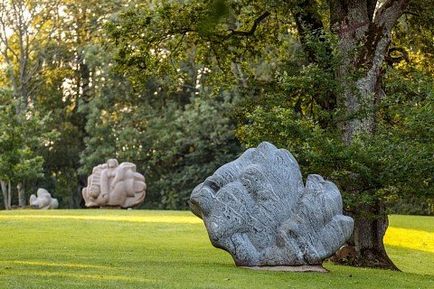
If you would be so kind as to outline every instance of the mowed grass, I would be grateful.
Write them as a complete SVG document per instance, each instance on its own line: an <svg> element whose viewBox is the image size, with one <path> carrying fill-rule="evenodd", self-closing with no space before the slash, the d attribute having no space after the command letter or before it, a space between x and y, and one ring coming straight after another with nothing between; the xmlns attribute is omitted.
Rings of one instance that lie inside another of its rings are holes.
<svg viewBox="0 0 434 289"><path fill-rule="evenodd" d="M311 289L332 288L336 289L365 288L417 288L434 289L434 217L391 216L391 226L385 238L389 255L404 272L347 267L325 263L329 273L297 273L256 271L235 267L229 254L212 246L201 220L188 212L173 211L117 210L59 210L51 211L18 210L16 211L0 211L0 289L51 288L162 288L166 289L177 288L187 289L256 288L266 289L295 288Z"/></svg>

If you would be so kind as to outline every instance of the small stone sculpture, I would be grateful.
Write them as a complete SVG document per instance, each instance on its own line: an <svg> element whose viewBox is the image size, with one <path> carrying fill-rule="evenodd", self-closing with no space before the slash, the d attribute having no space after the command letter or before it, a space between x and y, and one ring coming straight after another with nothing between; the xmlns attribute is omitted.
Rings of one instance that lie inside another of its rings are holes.
<svg viewBox="0 0 434 289"><path fill-rule="evenodd" d="M88 178L88 183L87 187L83 188L82 193L85 203L87 207L116 207L127 208L136 207L143 203L145 196L146 185L144 176L136 172L136 165L129 162L124 162L119 165L117 159L109 159L106 163L94 167L92 173Z"/></svg>
<svg viewBox="0 0 434 289"><path fill-rule="evenodd" d="M281 266L320 265L324 259L330 256L339 249L352 234L353 220L349 217L342 215L342 202L340 192L334 183L324 180L320 175L308 175L305 187L298 163L287 150L279 149L267 142L263 142L256 148L248 149L237 159L220 167L216 172L193 190L190 200L190 206L193 212L203 220L213 245L229 252L238 266L256 267L261 266Z"/></svg>
<svg viewBox="0 0 434 289"><path fill-rule="evenodd" d="M46 189L40 188L37 190L36 197L33 193L30 197L30 201L29 202L31 207L37 209L57 209L59 205L58 201L56 198L52 198L50 194Z"/></svg>

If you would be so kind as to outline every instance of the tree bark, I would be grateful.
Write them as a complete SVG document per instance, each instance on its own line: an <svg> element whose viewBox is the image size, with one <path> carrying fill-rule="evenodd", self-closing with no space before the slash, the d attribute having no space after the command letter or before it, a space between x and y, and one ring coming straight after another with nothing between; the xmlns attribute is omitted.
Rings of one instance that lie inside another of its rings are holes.
<svg viewBox="0 0 434 289"><path fill-rule="evenodd" d="M395 270L399 270L389 258L385 250L383 240L388 224L388 218L383 204L379 201L372 205L366 205L356 214L352 214L355 221L355 225L353 235L354 243L353 245L357 254L356 264L360 266L369 267L380 267Z"/></svg>
<svg viewBox="0 0 434 289"><path fill-rule="evenodd" d="M9 181L8 184L8 206L11 210L12 206L12 193L11 189L12 191L11 181Z"/></svg>
<svg viewBox="0 0 434 289"><path fill-rule="evenodd" d="M18 205L20 208L24 208L26 205L26 198L25 193L24 184L20 182L17 186L18 196Z"/></svg>
<svg viewBox="0 0 434 289"><path fill-rule="evenodd" d="M2 191L3 199L5 210L8 210L9 209L7 205L7 187L6 182L5 182L1 180L0 181L0 186Z"/></svg>
<svg viewBox="0 0 434 289"><path fill-rule="evenodd" d="M400 271L399 270L388 256L384 246L383 239L388 226L388 218L383 203L378 201L370 205L366 204L359 207L357 211L346 213L354 219L354 230L351 239L331 258L332 262L348 265L364 267L375 267Z"/></svg>
<svg viewBox="0 0 434 289"><path fill-rule="evenodd" d="M5 210L9 210L11 209L10 192L9 187L8 189L8 184L4 181L0 180L0 184L3 196L3 199Z"/></svg>

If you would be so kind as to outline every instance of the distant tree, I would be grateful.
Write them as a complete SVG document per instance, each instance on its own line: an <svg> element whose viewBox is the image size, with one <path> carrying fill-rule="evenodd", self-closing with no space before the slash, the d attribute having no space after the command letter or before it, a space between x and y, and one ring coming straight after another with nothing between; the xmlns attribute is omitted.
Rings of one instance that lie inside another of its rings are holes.
<svg viewBox="0 0 434 289"><path fill-rule="evenodd" d="M16 116L17 125L24 127L22 123L26 117L31 117L32 113L30 110L34 103L35 92L38 88L41 82L40 72L42 71L44 45L49 42L53 31L49 23L52 14L56 7L57 2L49 0L45 1L19 0L2 0L0 3L0 54L4 62L6 70L6 77L7 83L11 88ZM17 185L19 205L21 207L25 206L26 200L23 180L17 180ZM23 158L28 151L23 148L20 152ZM30 175L22 175L23 179L30 177ZM29 170L23 167L23 173ZM14 172L16 177L18 172Z"/></svg>
<svg viewBox="0 0 434 289"><path fill-rule="evenodd" d="M127 160L135 162L141 172L145 174L148 185L148 206L164 208L186 208L186 201L195 184L208 175L220 165L234 157L239 151L239 144L234 135L234 121L230 117L230 112L238 98L229 93L230 89L236 88L237 79L225 82L225 73L209 74L210 70L218 70L218 64L202 43L189 45L181 40L182 36L170 38L167 34L167 21L161 21L159 13L166 9L158 3L154 7L156 13L148 9L148 3L132 3L107 23L106 54L117 62L109 62L108 78L114 80L106 84L89 104L89 117L86 129L90 137L86 139L87 149L82 153L83 170L89 172L94 165L103 162L105 158L116 156L120 161ZM151 25L142 19L155 16ZM142 22L147 27L138 34ZM129 54L132 48L137 52ZM218 88L217 83L225 84ZM192 34L192 40L198 37Z"/></svg>
<svg viewBox="0 0 434 289"><path fill-rule="evenodd" d="M24 192L25 190L24 186L27 181L36 179L43 176L42 166L44 159L36 153L39 147L50 141L51 136L47 134L43 135L43 120L37 116L30 116L16 113L17 100L11 97L11 93L4 90L0 90L0 153L0 181L4 204L5 209L11 209L12 203L12 185L16 183L18 194L18 206L24 207L23 199L25 200Z"/></svg>
<svg viewBox="0 0 434 289"><path fill-rule="evenodd" d="M68 205L72 207L79 206L81 197L79 186L84 185L86 177L78 174L80 153L85 149L84 139L87 135L85 128L89 111L88 103L110 80L105 72L107 61L107 54L102 50L103 26L105 21L128 1L88 1L76 0L68 1L46 0L41 1L25 0L0 0L0 61L4 70L0 72L0 86L9 88L16 103L16 113L24 115L49 115L44 124L47 131L57 131L58 137L39 149L36 153L45 159L44 166L45 179L40 180L39 184L47 187L59 197L61 206ZM25 202L23 190L20 190L21 204ZM24 187L21 183L20 188Z"/></svg>
<svg viewBox="0 0 434 289"><path fill-rule="evenodd" d="M85 128L90 114L89 102L115 81L111 79L107 72L110 53L102 50L102 41L104 37L103 27L108 18L119 9L125 1L92 1L76 0L72 1L62 1L58 15L56 41L52 57L49 62L52 79L48 83L56 85L48 85L58 96L54 98L46 93L42 94L40 101L41 109L49 111L53 104L57 109L51 125L62 134L49 151L45 151L43 155L47 158L46 169L50 175L55 175L56 188L65 200L64 204L72 208L80 207L81 201L81 190L86 182L86 173L79 173L80 163L80 155L86 148L85 139L89 136ZM52 104L55 98L57 103ZM64 75L56 73L60 71ZM52 159L53 155L58 157Z"/></svg>
<svg viewBox="0 0 434 289"><path fill-rule="evenodd" d="M43 53L41 53L45 43L49 42L52 36L53 29L49 24L50 19L53 15L57 2L50 0L37 1L27 0L1 0L0 5L0 52L6 65L7 75L11 85L14 98L18 101L16 108L18 113L24 113L33 100L34 92L40 82L40 78L36 77L41 70Z"/></svg>

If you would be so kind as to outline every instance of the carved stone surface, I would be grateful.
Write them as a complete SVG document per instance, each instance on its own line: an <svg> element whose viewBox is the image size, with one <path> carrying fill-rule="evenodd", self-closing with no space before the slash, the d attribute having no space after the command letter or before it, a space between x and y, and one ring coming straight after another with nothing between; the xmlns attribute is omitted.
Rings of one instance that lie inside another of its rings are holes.
<svg viewBox="0 0 434 289"><path fill-rule="evenodd" d="M29 202L31 207L37 209L57 209L59 205L58 201L56 198L52 198L50 194L46 189L40 188L37 191L36 195L32 194L30 197L30 201Z"/></svg>
<svg viewBox="0 0 434 289"><path fill-rule="evenodd" d="M304 186L298 163L287 150L279 149L267 142L263 142L256 148L248 149L237 159L220 167L216 172L193 190L190 199L190 206L193 212L203 220L213 245L229 252L238 266L288 266L321 264L323 260L338 250L351 235L353 228L353 220L349 217L342 215L342 201L340 193L335 184L324 180L320 175L309 175Z"/></svg>
<svg viewBox="0 0 434 289"><path fill-rule="evenodd" d="M144 176L136 172L136 165L129 162L118 163L117 159L109 159L106 163L94 167L92 173L88 178L88 186L82 189L82 194L87 207L114 207L129 208L138 206L144 202L146 186Z"/></svg>

